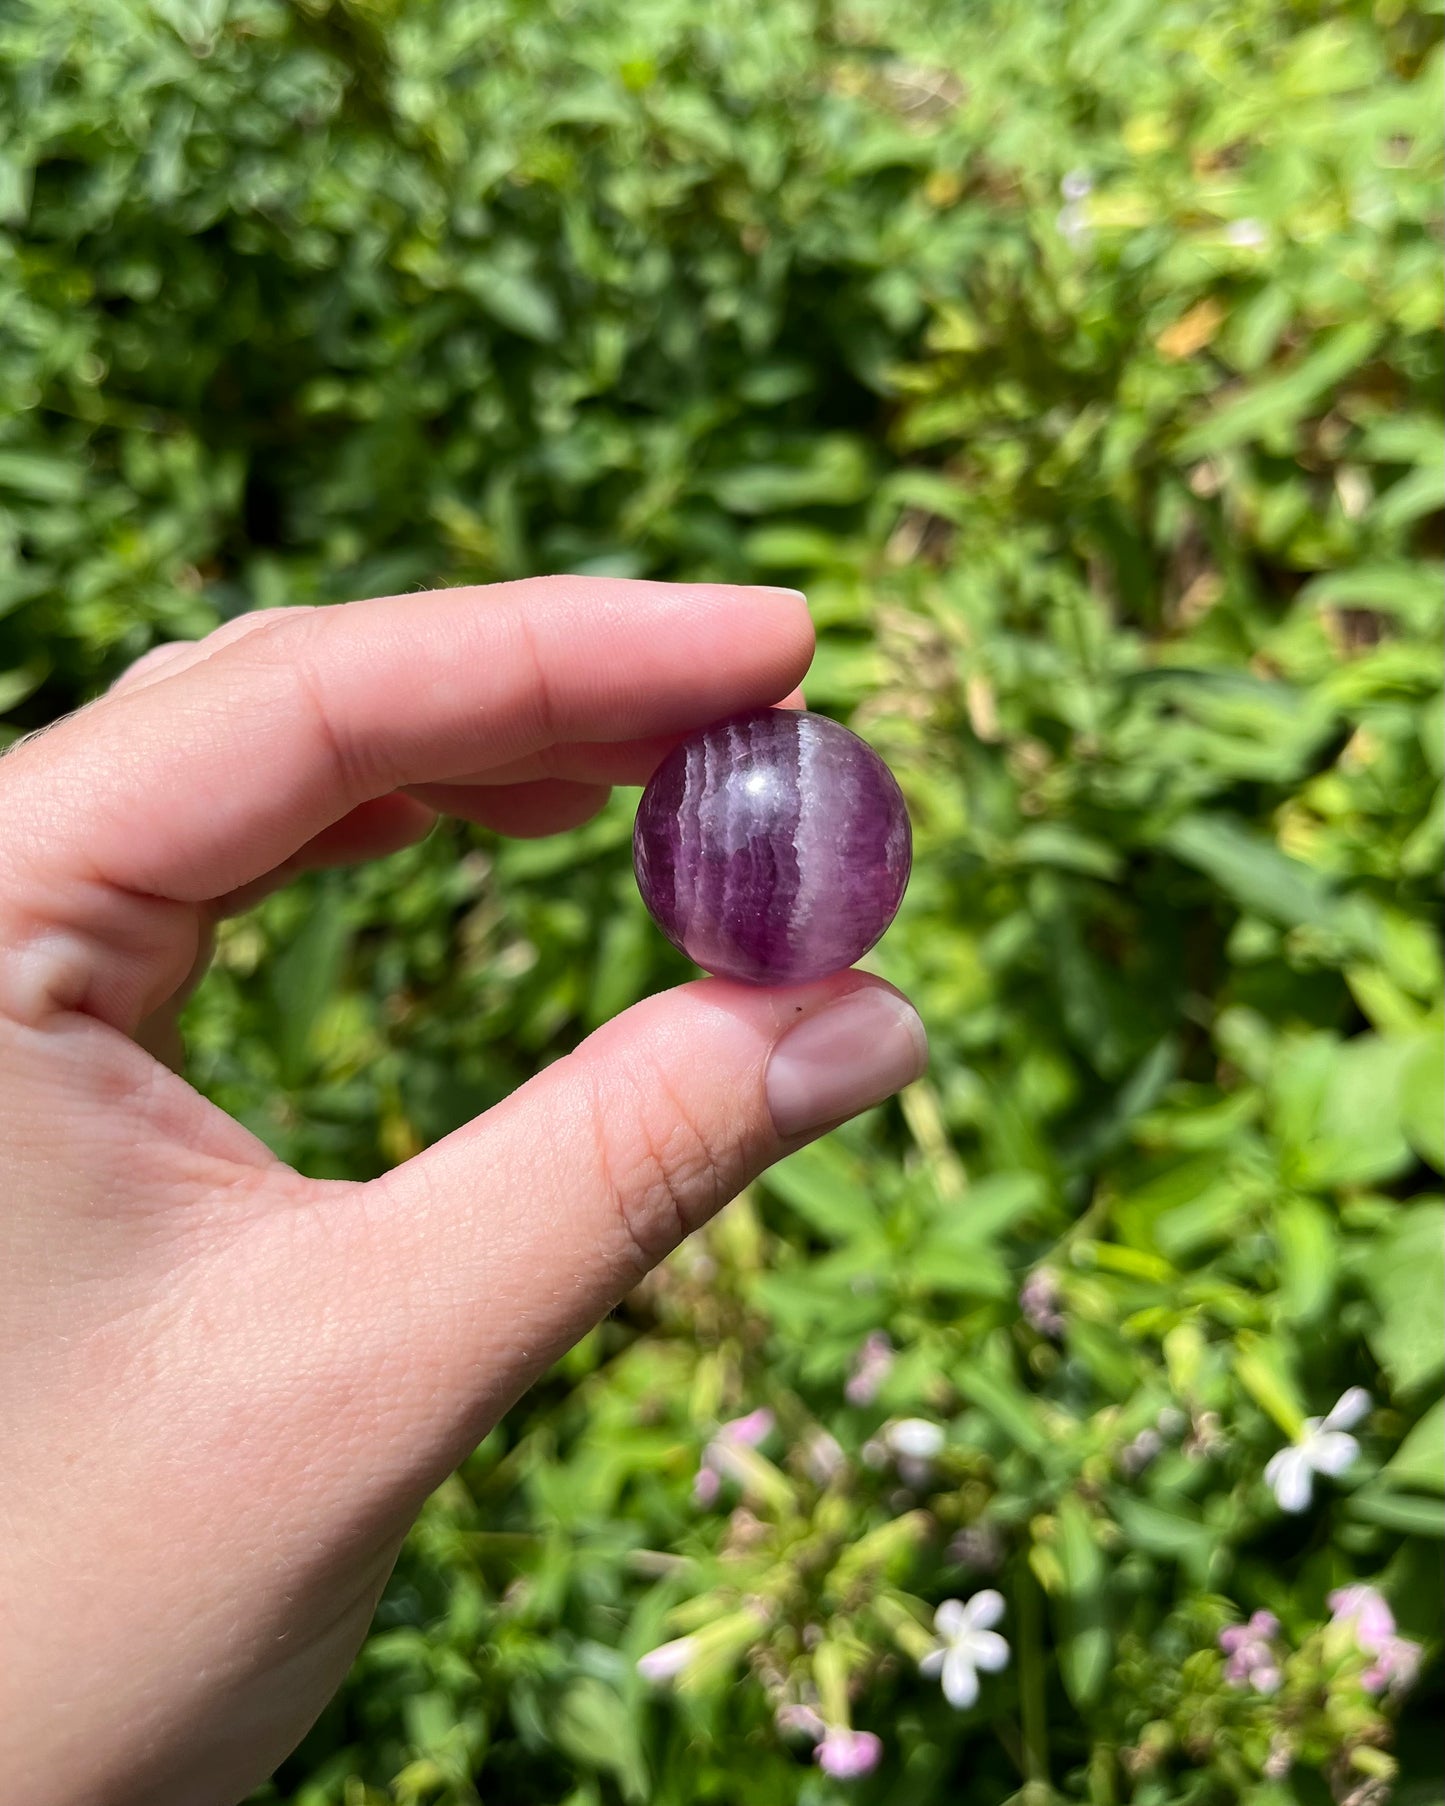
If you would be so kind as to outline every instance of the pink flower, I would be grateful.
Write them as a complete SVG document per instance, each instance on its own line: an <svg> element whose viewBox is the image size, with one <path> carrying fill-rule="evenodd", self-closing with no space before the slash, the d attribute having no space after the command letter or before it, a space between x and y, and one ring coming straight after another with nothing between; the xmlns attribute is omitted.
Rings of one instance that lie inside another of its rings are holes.
<svg viewBox="0 0 1445 1806"><path fill-rule="evenodd" d="M1022 1285L1018 1297L1019 1310L1033 1328L1041 1334L1053 1338L1061 1336L1065 1327L1065 1320L1059 1308L1061 1300L1056 1276L1047 1267L1039 1267L1029 1274Z"/></svg>
<svg viewBox="0 0 1445 1806"><path fill-rule="evenodd" d="M882 1755L883 1746L880 1738L871 1732L858 1731L846 1726L831 1725L826 1728L814 1751L814 1758L825 1773L836 1779L852 1779L868 1774L878 1765Z"/></svg>
<svg viewBox="0 0 1445 1806"><path fill-rule="evenodd" d="M1397 1635L1392 1610L1378 1590L1367 1584L1356 1584L1331 1592L1327 1599L1333 1622L1351 1625L1358 1649L1375 1659L1361 1676L1361 1684L1372 1694L1392 1688L1402 1692L1412 1685L1417 1675L1422 1651L1420 1645Z"/></svg>
<svg viewBox="0 0 1445 1806"><path fill-rule="evenodd" d="M998 1531L988 1524L981 1523L960 1529L948 1546L947 1553L948 1560L980 1572L994 1572L1001 1566L1005 1552L1003 1540Z"/></svg>
<svg viewBox="0 0 1445 1806"><path fill-rule="evenodd" d="M689 1664L697 1653L698 1647L695 1637L684 1636L650 1650L638 1658L636 1665L639 1673L647 1680L660 1683L676 1678Z"/></svg>
<svg viewBox="0 0 1445 1806"><path fill-rule="evenodd" d="M894 1350L890 1338L883 1332L875 1331L868 1335L857 1353L851 1375L844 1388L846 1400L856 1406L867 1405L873 1401L894 1362Z"/></svg>
<svg viewBox="0 0 1445 1806"><path fill-rule="evenodd" d="M766 1407L759 1407L749 1413L723 1424L707 1444L701 1465L694 1479L693 1492L695 1503L706 1509L715 1503L720 1491L721 1477L729 1471L727 1456L730 1449L738 1447L757 1447L770 1435L775 1425L774 1413Z"/></svg>
<svg viewBox="0 0 1445 1806"><path fill-rule="evenodd" d="M718 1438L737 1444L753 1447L759 1446L772 1431L775 1423L774 1413L768 1407L759 1407L745 1415L722 1425L717 1433Z"/></svg>
<svg viewBox="0 0 1445 1806"><path fill-rule="evenodd" d="M1219 1633L1219 1646L1229 1658L1226 1667L1226 1679L1231 1685L1252 1687L1257 1691L1268 1694L1278 1690L1282 1677L1272 1642L1280 1630L1278 1619L1269 1611L1256 1611L1246 1624L1228 1627Z"/></svg>
<svg viewBox="0 0 1445 1806"><path fill-rule="evenodd" d="M805 1444L803 1452L804 1465L809 1477L822 1487L829 1484L846 1468L846 1458L840 1443L826 1430L818 1427Z"/></svg>
<svg viewBox="0 0 1445 1806"><path fill-rule="evenodd" d="M1331 1592L1326 1598L1334 1622L1352 1622L1358 1646L1367 1653L1374 1653L1395 1634L1396 1626L1392 1611L1381 1593L1372 1585L1357 1583Z"/></svg>
<svg viewBox="0 0 1445 1806"><path fill-rule="evenodd" d="M816 1743L824 1737L827 1727L821 1715L811 1706L801 1703L786 1703L778 1707L775 1713L775 1723L781 1732L806 1736Z"/></svg>

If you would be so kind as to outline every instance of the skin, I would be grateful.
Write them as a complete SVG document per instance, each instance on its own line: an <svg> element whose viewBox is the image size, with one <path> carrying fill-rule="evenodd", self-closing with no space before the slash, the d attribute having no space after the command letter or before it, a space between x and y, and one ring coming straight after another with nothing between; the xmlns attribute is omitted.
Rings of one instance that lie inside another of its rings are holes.
<svg viewBox="0 0 1445 1806"><path fill-rule="evenodd" d="M796 701L813 642L803 600L789 592L560 578L248 616L193 645L157 648L100 699L0 759L0 1766L6 1797L35 1806L228 1806L266 1776L309 1727L349 1666L415 1511L527 1386L687 1233L805 1136L779 1139L765 1103L763 1071L779 1032L848 992L880 984L855 971L781 994L706 979L636 1005L494 1109L368 1185L305 1179L178 1077L177 1009L206 966L214 923L306 868L376 857L423 837L441 809L510 834L548 834L590 818L616 782L640 783L683 732L737 708Z"/></svg>

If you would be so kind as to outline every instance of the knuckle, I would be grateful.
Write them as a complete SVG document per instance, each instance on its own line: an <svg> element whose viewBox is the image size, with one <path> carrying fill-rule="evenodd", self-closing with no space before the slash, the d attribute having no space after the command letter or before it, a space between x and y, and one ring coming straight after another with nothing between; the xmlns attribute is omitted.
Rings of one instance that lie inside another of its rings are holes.
<svg viewBox="0 0 1445 1806"><path fill-rule="evenodd" d="M226 659L264 671L275 704L293 717L299 714L308 722L316 741L347 795L357 797L382 793L391 787L389 773L378 770L375 750L350 730L345 711L332 704L327 676L327 629L318 618L326 611L288 608L274 611L275 616L229 644L223 651Z"/></svg>
<svg viewBox="0 0 1445 1806"><path fill-rule="evenodd" d="M660 1070L651 1066L631 1076L628 1095L620 1109L616 1095L617 1073L612 1074L606 1099L594 1087L593 1104L596 1139L605 1193L620 1228L629 1259L640 1275L651 1269L715 1210L723 1189L723 1155Z"/></svg>

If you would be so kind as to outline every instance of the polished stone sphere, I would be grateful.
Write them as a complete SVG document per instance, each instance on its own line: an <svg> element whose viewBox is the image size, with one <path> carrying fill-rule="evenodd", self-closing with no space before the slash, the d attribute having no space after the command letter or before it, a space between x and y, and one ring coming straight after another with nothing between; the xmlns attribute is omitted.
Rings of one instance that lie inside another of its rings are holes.
<svg viewBox="0 0 1445 1806"><path fill-rule="evenodd" d="M811 712L766 708L729 718L692 735L665 758L644 790L634 826L634 864L642 899L668 939L706 971L759 985L810 981L849 966L879 939L898 909L911 869L911 828L903 795L885 763L864 741L834 721Z"/></svg>

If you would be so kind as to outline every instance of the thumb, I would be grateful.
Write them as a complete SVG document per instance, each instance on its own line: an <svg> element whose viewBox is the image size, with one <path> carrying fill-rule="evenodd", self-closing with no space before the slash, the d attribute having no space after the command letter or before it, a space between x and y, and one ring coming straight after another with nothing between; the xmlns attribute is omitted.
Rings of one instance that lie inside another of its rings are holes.
<svg viewBox="0 0 1445 1806"><path fill-rule="evenodd" d="M429 1415L441 1472L468 1450L540 1370L612 1308L640 1277L770 1163L920 1077L927 1060L926 1034L912 1005L888 984L854 970L805 986L772 991L709 978L654 997L623 1014L483 1116L369 1187L368 1209L346 1214L372 1242L372 1253L349 1270L376 1276L353 1293L359 1329L392 1355L383 1368L418 1395L391 1399L417 1435Z"/></svg>

